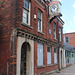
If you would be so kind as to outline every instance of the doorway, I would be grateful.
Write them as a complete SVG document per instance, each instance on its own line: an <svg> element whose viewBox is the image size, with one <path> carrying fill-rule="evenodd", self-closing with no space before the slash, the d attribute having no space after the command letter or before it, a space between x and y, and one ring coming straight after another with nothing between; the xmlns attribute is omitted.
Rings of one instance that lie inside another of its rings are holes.
<svg viewBox="0 0 75 75"><path fill-rule="evenodd" d="M30 52L30 44L26 42L25 41L22 45L21 50L21 63L20 67L21 67L20 71L20 75L27 75L26 71L27 73L27 63L28 59L27 61L28 57L27 52Z"/></svg>

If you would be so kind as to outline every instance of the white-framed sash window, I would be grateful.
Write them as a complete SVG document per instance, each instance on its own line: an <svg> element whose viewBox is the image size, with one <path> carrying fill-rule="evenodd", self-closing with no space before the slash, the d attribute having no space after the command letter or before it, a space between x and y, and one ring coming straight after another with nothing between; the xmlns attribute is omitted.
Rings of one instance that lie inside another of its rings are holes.
<svg viewBox="0 0 75 75"><path fill-rule="evenodd" d="M26 24L30 25L30 2L27 0L23 0L23 13L22 22Z"/></svg>
<svg viewBox="0 0 75 75"><path fill-rule="evenodd" d="M38 9L38 31L42 32L42 11Z"/></svg>

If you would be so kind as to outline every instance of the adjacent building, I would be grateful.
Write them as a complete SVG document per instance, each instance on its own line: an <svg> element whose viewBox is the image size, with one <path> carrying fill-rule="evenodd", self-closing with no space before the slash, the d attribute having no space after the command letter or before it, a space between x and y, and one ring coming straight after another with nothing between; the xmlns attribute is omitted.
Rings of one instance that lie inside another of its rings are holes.
<svg viewBox="0 0 75 75"><path fill-rule="evenodd" d="M65 33L64 36L64 42L70 45L75 47L75 32L71 32L73 33Z"/></svg>
<svg viewBox="0 0 75 75"><path fill-rule="evenodd" d="M49 0L16 0L5 0L0 9L1 10L5 12L0 13L2 16L2 20L0 22L3 25L1 26L0 27L1 31L0 32L0 73L3 75L41 75L43 73L52 72L50 71L56 70L60 68L60 69L64 67L64 62L63 58L64 54L62 53L64 53L63 46L64 48L63 41L63 24L64 24L63 20L59 17L57 17L50 21L49 17L49 5L47 5L53 1ZM56 10L52 10L55 11L53 12L52 13L56 12ZM56 5L56 2L55 3Z"/></svg>
<svg viewBox="0 0 75 75"><path fill-rule="evenodd" d="M75 47L72 46L66 43L64 43L64 67L71 66L69 65L75 64Z"/></svg>

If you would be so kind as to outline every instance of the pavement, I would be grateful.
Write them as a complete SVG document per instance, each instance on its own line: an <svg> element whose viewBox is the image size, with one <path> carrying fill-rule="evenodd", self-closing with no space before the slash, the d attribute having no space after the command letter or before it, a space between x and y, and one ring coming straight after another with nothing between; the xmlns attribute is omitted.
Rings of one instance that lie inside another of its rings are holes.
<svg viewBox="0 0 75 75"><path fill-rule="evenodd" d="M74 64L70 66L61 70L60 73L55 73L49 75L75 75L75 64Z"/></svg>

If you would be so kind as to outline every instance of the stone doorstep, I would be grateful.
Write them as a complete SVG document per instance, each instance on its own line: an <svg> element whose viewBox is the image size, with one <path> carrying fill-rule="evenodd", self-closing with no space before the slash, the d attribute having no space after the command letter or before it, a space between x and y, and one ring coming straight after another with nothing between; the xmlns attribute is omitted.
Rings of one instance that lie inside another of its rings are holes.
<svg viewBox="0 0 75 75"><path fill-rule="evenodd" d="M41 73L40 75L49 75L58 71L58 69L56 70L54 70L50 72Z"/></svg>

